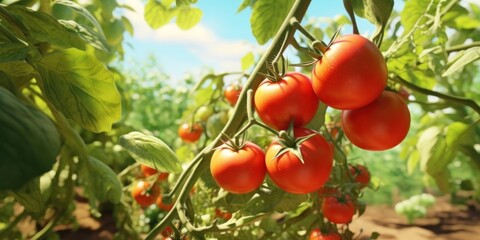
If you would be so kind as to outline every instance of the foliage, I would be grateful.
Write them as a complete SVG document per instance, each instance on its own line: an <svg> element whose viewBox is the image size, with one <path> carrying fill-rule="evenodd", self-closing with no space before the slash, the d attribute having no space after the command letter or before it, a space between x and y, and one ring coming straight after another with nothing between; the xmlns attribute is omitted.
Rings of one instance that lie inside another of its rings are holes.
<svg viewBox="0 0 480 240"><path fill-rule="evenodd" d="M480 7L458 1L430 0L408 0L400 12L392 10L393 1L344 0L347 16L327 20L315 18L302 26L301 21L311 1L297 0L268 1L244 0L237 11L251 7L252 32L259 44L271 43L256 63L254 54L247 53L242 60L242 72L255 65L253 72L209 73L198 79L189 76L182 85L173 87L167 81L169 77L157 70L153 60L127 75L111 61L123 59L123 34L135 31L122 12L131 8L113 0L82 3L62 0L48 1L41 0L0 4L0 93L1 113L2 148L7 158L0 161L3 176L9 176L9 181L0 184L1 191L0 238L41 238L53 235L54 225L74 222L72 215L77 195L88 198L93 216L100 216L104 205L112 206L119 239L138 239L141 233L147 233L147 240L162 234L177 237L229 239L233 236L243 239L296 239L304 237L313 229L341 233L343 239L352 239L356 234L323 218L321 207L325 199L349 202L349 213L363 215L369 195L382 194L371 191L394 180L404 196L410 194L420 171L444 193L468 190L480 198L479 107L479 76ZM320 103L313 120L305 126L316 130L329 142L335 163L325 187L307 194L289 194L267 177L258 189L245 194L233 194L219 187L210 174L210 159L215 149L229 139L248 139L264 149L276 138L281 138L285 145L280 155L288 152L303 161L301 148L288 149L289 142L299 146L313 136L292 139L291 129L274 129L261 121L253 105L253 93L265 77L277 79L286 71L301 71L310 77L312 68L308 63L317 62L339 34L344 35L341 25L351 25L356 32L355 14L370 21L377 28L369 38L381 49L388 68L388 91L407 92L406 101L412 114L412 128L401 146L387 152L373 153L358 149L345 137L340 120L342 112ZM158 28L174 20L180 29L189 29L200 21L203 12L194 6L196 0L148 0L145 6L145 20L153 28ZM158 187L156 204L143 209L129 193L139 179L151 186L139 195ZM366 163L373 177L367 190L354 181L348 169L349 163ZM199 141L185 144L177 135L177 127L184 123L201 125L204 130ZM15 225L30 216L39 228L31 235L16 232ZM224 97L224 89L232 81L243 89L235 105ZM145 176L140 173L140 163L172 174L165 180L159 180L157 175ZM286 48L291 48L301 64L281 67ZM381 157L406 159L405 169L394 165L394 160L381 165L375 160ZM376 173L382 171L392 174L386 179L375 178ZM23 210L19 213L13 212L20 204Z"/></svg>

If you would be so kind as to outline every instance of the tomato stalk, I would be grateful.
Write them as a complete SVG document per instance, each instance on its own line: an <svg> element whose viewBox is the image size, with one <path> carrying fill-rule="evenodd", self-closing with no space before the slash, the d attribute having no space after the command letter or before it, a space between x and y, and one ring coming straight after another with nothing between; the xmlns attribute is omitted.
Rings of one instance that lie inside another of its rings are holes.
<svg viewBox="0 0 480 240"><path fill-rule="evenodd" d="M346 10L351 20L353 28L353 33L355 34L359 34L358 26L357 25L355 15L353 10L352 1L353 0L343 0L343 3Z"/></svg>
<svg viewBox="0 0 480 240"><path fill-rule="evenodd" d="M471 108L480 115L480 106L474 101L470 99L450 95L434 91L418 86L407 81L399 76L395 76L392 80L398 83L400 83L406 87L414 91L424 94L434 96L452 103L467 106Z"/></svg>

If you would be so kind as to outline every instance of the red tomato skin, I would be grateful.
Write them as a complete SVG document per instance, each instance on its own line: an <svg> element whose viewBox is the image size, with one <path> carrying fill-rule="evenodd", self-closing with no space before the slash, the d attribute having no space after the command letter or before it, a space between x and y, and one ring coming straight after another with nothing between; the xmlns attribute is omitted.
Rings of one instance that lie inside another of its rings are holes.
<svg viewBox="0 0 480 240"><path fill-rule="evenodd" d="M352 221L354 215L356 210L355 206L349 195L344 195L343 197L333 196L325 196L322 206L322 210L324 217L328 219L330 222L338 224L346 224Z"/></svg>
<svg viewBox="0 0 480 240"><path fill-rule="evenodd" d="M317 229L313 229L310 234L308 240L341 240L341 235L335 232L329 233L323 233L319 230L321 229L315 228Z"/></svg>
<svg viewBox="0 0 480 240"><path fill-rule="evenodd" d="M174 202L172 202L168 204L166 204L163 202L162 195L159 195L156 199L155 203L159 209L161 209L168 212L169 211L173 208L174 204Z"/></svg>
<svg viewBox="0 0 480 240"><path fill-rule="evenodd" d="M182 140L186 142L193 143L199 140L203 132L203 129L201 125L197 123L194 124L193 127L189 127L191 126L187 123L184 123L180 125L178 130L178 134Z"/></svg>
<svg viewBox="0 0 480 240"><path fill-rule="evenodd" d="M225 98L230 104L232 106L236 105L242 90L242 87L239 86L235 84L231 84L233 85L229 85L224 91L224 96Z"/></svg>
<svg viewBox="0 0 480 240"><path fill-rule="evenodd" d="M315 92L319 99L327 105L334 108L344 110L360 108L374 101L382 92L386 86L387 80L387 69L385 61L382 54L374 43L367 39L357 34L340 36L326 51L321 59L319 59L312 71L312 84Z"/></svg>
<svg viewBox="0 0 480 240"><path fill-rule="evenodd" d="M219 218L223 218L221 219L227 220L231 219L232 215L233 214L229 212L225 212L217 208L215 208L215 215Z"/></svg>
<svg viewBox="0 0 480 240"><path fill-rule="evenodd" d="M155 203L156 198L160 195L160 189L157 184L150 188L150 183L145 181L140 180L134 184L131 194L134 199L139 205L143 207L147 207L154 203Z"/></svg>
<svg viewBox="0 0 480 240"><path fill-rule="evenodd" d="M304 163L301 162L299 158L289 151L275 158L275 155L279 152L282 147L279 143L275 141L271 143L266 152L266 158L267 172L274 183L280 188L287 192L297 194L306 194L320 189L329 178L333 164L333 153L328 143L321 135L311 129L301 128L295 128L294 132L295 138L306 136L315 133L317 134L302 143L300 150L303 157Z"/></svg>
<svg viewBox="0 0 480 240"><path fill-rule="evenodd" d="M349 169L351 174L355 181L356 182L360 184L361 188L364 188L368 186L370 182L371 176L370 172L369 171L365 166L357 164L358 165L349 165Z"/></svg>
<svg viewBox="0 0 480 240"><path fill-rule="evenodd" d="M141 164L141 168L142 174L146 177L148 177L158 173L159 172L155 169L148 166L144 164ZM162 181L168 178L169 174L170 173L164 172L163 172L158 175L158 180L161 181Z"/></svg>
<svg viewBox="0 0 480 240"><path fill-rule="evenodd" d="M401 143L408 133L410 126L410 113L407 105L403 99L397 94L389 91L384 91L380 97L370 104L362 108L353 110L346 110L342 111L342 117L344 133L351 143L365 150L378 151L390 149Z"/></svg>
<svg viewBox="0 0 480 240"><path fill-rule="evenodd" d="M215 150L210 163L210 168L212 176L219 186L232 193L239 194L243 194L251 192L257 189L261 185L265 178L266 174L265 155L262 149L258 146L250 142L246 142L242 149L236 151L224 144Z"/></svg>
<svg viewBox="0 0 480 240"><path fill-rule="evenodd" d="M255 109L262 121L269 126L277 130L287 130L293 120L295 128L304 126L310 122L316 113L319 103L318 99L315 94L312 87L311 81L306 75L296 72L289 72L280 80L276 82L267 79L262 82L257 89L254 96L254 101Z"/></svg>

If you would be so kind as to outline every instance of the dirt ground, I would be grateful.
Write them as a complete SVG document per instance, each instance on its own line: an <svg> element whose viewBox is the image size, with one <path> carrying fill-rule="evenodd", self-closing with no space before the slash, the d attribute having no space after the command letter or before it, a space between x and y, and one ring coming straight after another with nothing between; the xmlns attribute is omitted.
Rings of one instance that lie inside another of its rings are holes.
<svg viewBox="0 0 480 240"><path fill-rule="evenodd" d="M363 232L356 237L360 240L366 240L373 231L380 233L380 240L471 240L480 239L480 204L465 206L452 206L447 198L437 198L436 204L430 209L426 218L415 220L414 225L409 225L404 217L397 215L392 206L369 206L364 215L354 220L350 227L356 233ZM59 226L55 229L60 235L61 239L75 240L79 239L98 240L107 240L112 239L115 224L111 216L107 213L98 221L89 216L87 203L80 202L77 207L74 213L78 220L80 227L77 231L73 232L66 226Z"/></svg>

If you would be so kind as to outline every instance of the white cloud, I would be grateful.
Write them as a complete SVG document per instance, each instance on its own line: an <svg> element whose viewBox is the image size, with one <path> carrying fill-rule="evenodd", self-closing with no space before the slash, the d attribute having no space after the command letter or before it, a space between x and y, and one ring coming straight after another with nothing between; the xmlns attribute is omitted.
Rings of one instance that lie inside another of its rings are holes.
<svg viewBox="0 0 480 240"><path fill-rule="evenodd" d="M171 46L177 48L182 48L195 56L206 66L214 67L216 71L240 71L240 59L246 54L251 51L255 51L254 46L245 41L221 39L214 31L201 23L186 31L179 29L174 22L170 23L155 30L148 26L144 18L144 3L139 0L133 0L126 3L135 9L135 13L130 11L125 12L126 17L130 20L134 28L134 38L139 41L162 44L165 46Z"/></svg>

